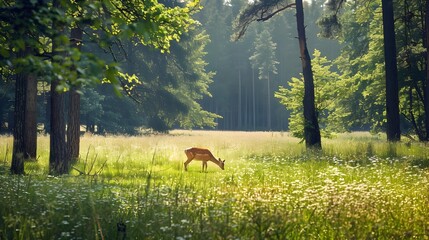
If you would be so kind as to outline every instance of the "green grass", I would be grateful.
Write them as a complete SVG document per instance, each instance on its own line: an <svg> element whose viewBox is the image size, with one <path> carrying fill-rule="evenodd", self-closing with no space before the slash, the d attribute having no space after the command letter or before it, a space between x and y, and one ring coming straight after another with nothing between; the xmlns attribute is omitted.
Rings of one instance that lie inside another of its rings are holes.
<svg viewBox="0 0 429 240"><path fill-rule="evenodd" d="M126 233L126 239L429 239L429 166L428 147L419 143L407 143L389 144L382 137L359 133L340 135L335 139L323 139L323 152L307 153L298 139L289 137L287 133L266 133L191 131L174 131L172 135L164 135L137 137L110 137L86 136L82 138L80 162L74 166L88 175L81 175L74 169L70 175L59 177L48 176L48 137L39 137L38 161L26 163L26 176L12 176L7 172L10 165L12 138L0 136L0 239L122 239ZM188 173L183 171L183 163L186 158L183 150L191 146L202 146L210 148L215 156L226 160L224 172L211 162L207 173L201 173L201 162L191 162ZM118 224L127 228L118 229Z"/></svg>

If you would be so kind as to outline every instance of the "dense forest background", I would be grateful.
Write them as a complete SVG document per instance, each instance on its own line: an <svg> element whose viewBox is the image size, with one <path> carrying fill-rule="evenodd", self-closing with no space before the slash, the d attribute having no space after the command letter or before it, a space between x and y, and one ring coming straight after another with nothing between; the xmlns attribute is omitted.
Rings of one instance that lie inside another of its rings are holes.
<svg viewBox="0 0 429 240"><path fill-rule="evenodd" d="M203 128L225 130L268 130L291 131L296 136L302 136L302 79L294 10L283 11L267 22L258 22L251 25L243 38L238 41L232 41L235 19L248 1L242 0L219 1L215 0L204 0L200 2L202 8L191 16L201 24L182 34L179 42L172 41L169 51L160 51L149 45L138 45L132 39L119 41L103 49L84 37L83 51L92 53L107 60L119 62L126 75L127 81L142 81L135 87L123 86L121 95L108 84L90 85L81 89L81 123L85 130L94 133L135 134L146 128L164 132L174 128ZM330 34L324 33L319 26L326 11L325 0L304 1L305 21L309 52L313 59L315 82L316 104L322 136L329 136L333 132L359 130L384 131L385 125L384 63L381 1L354 1L343 5L338 14L341 30ZM424 6L424 1L395 0L394 8L400 89L401 128L404 135L425 139L425 74L426 68ZM14 91L14 74L6 67L2 67L0 95L0 131L11 133L13 128ZM49 132L49 106L50 82L40 77L38 83L37 106L39 131ZM171 6L179 5L180 1L160 1Z"/></svg>
<svg viewBox="0 0 429 240"><path fill-rule="evenodd" d="M99 85L87 87L82 90L81 109L81 122L87 131L99 133L135 134L141 129L151 128L157 131L166 131L172 128L215 128L221 130L288 130L289 111L274 97L274 93L281 86L285 86L291 78L299 76L301 69L299 62L299 52L294 23L294 13L289 11L274 19L268 24L255 24L244 39L236 42L231 40L234 20L246 1L232 1L225 3L219 1L207 0L201 2L203 9L193 17L202 24L184 35L179 43L173 42L169 53L162 53L147 46L136 46L129 42L122 42L113 47L115 56L129 75L134 75L151 85L146 89L138 91L131 97L125 94L121 97L116 94L109 85ZM337 58L341 46L336 41L316 37L319 31L316 23L323 11L323 1L314 1L306 7L307 27L310 49L318 49L331 59ZM1 80L0 109L1 132L11 132L13 125L13 103L14 91L13 76L3 72ZM263 63L250 60L258 47L257 44L265 45L267 35L276 45L272 51L277 71L270 74L269 79L260 77L258 67ZM178 84L179 88L192 88L192 78L202 80L208 87L208 91L194 92L201 107L192 108L188 111L189 105L174 93L165 89L165 85ZM37 97L39 130L49 131L49 82L39 80ZM109 59L112 55L87 44L82 51L90 51ZM171 70L178 61L181 65L177 69ZM189 61L190 55L193 55L194 62ZM201 108L207 111L200 115ZM181 113L188 112L189 116Z"/></svg>

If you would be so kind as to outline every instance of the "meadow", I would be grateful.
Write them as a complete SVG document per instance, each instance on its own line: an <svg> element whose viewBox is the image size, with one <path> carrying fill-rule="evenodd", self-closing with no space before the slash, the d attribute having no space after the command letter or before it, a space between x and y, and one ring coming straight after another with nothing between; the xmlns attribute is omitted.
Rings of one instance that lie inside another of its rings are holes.
<svg viewBox="0 0 429 240"><path fill-rule="evenodd" d="M415 142L387 143L384 136L365 133L351 133L338 135L336 139L323 139L323 151L307 152L303 143L283 132L243 132L181 131L177 130L168 135L152 135L135 137L117 136L84 136L81 140L81 158L69 175L58 177L48 176L49 137L43 136L38 137L38 161L25 163L25 176L11 176L9 170L12 148L12 137L0 136L0 239L254 239L429 239L429 148L424 144ZM208 147L215 156L226 160L224 171L211 162L206 173L201 172L201 162L192 161L185 173L183 163L186 159L184 149L192 146Z"/></svg>

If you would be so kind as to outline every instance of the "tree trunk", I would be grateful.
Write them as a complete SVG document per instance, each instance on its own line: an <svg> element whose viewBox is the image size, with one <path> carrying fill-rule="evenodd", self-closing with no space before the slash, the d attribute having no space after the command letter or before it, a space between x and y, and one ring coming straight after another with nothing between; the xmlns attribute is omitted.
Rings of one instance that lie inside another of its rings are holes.
<svg viewBox="0 0 429 240"><path fill-rule="evenodd" d="M50 123L51 127L50 136L50 149L49 168L50 174L55 175L59 175L68 173L70 165L67 155L66 137L64 113L64 93L56 91L56 89L59 83L59 79L53 79L51 83L51 108ZM64 54L58 51L59 47L60 47L57 39L53 39L52 43L53 55L59 55ZM53 24L53 28L60 32L62 32L61 28L55 21ZM53 8L59 8L59 0L53 0Z"/></svg>
<svg viewBox="0 0 429 240"><path fill-rule="evenodd" d="M426 9L425 14L425 38L426 38L424 42L426 43L426 77L424 87L424 100L425 120L425 135L426 141L429 141L429 0L426 0L425 9Z"/></svg>
<svg viewBox="0 0 429 240"><path fill-rule="evenodd" d="M396 53L396 45L394 25L393 4L393 0L382 0L383 23L384 39L385 70L386 76L386 99L387 127L386 132L388 141L400 141L400 127L399 102L398 79Z"/></svg>
<svg viewBox="0 0 429 240"><path fill-rule="evenodd" d="M241 80L241 71L239 68L238 73L238 126L238 130L242 130L242 97Z"/></svg>
<svg viewBox="0 0 429 240"><path fill-rule="evenodd" d="M73 162L77 161L79 157L80 137L80 94L76 91L80 88L77 86L73 86L69 93L69 105L67 133L68 158ZM82 29L78 28L73 28L71 31L71 38L73 43L73 47L81 49L81 44L83 33Z"/></svg>
<svg viewBox="0 0 429 240"><path fill-rule="evenodd" d="M253 107L253 129L255 132L256 128L256 115L255 94L255 75L253 67L252 69L252 97L253 95L252 99L253 103L252 101Z"/></svg>
<svg viewBox="0 0 429 240"><path fill-rule="evenodd" d="M66 157L67 157L66 150L65 128L64 111L64 93L58 92L55 90L58 85L58 80L53 80L51 84L51 113L50 120L51 124L50 137L50 157L49 161L50 169L50 174L55 175L59 175L68 173L69 169L69 162Z"/></svg>
<svg viewBox="0 0 429 240"><path fill-rule="evenodd" d="M46 90L48 89L45 90L45 83L43 86L43 95L45 106L45 119L44 128L45 134L50 134L51 125L50 124L51 103L50 91Z"/></svg>
<svg viewBox="0 0 429 240"><path fill-rule="evenodd" d="M321 139L317 116L316 113L315 105L314 82L312 69L310 56L307 47L305 30L304 21L304 16L303 5L302 0L296 0L296 14L298 34L300 53L303 71L304 81L304 98L303 102L304 108L304 135L307 149L312 148L321 149Z"/></svg>
<svg viewBox="0 0 429 240"><path fill-rule="evenodd" d="M15 92L14 114L13 143L13 148L11 168L11 174L24 174L24 170L25 146L25 139L24 132L25 128L26 106L27 83L26 85L28 74L21 72L16 75ZM24 57L27 53L21 52L17 57Z"/></svg>
<svg viewBox="0 0 429 240"><path fill-rule="evenodd" d="M14 120L15 116L14 111L9 110L8 113L8 126L7 131L8 133L12 133L13 135L14 127L14 123L15 125Z"/></svg>
<svg viewBox="0 0 429 240"><path fill-rule="evenodd" d="M36 160L37 144L37 78L32 74L27 75L26 86L27 84L26 91L25 121L24 132L25 150L25 154L24 159L31 159Z"/></svg>
<svg viewBox="0 0 429 240"><path fill-rule="evenodd" d="M271 91L270 80L270 76L268 72L267 87L267 130L270 131L271 131L271 99Z"/></svg>

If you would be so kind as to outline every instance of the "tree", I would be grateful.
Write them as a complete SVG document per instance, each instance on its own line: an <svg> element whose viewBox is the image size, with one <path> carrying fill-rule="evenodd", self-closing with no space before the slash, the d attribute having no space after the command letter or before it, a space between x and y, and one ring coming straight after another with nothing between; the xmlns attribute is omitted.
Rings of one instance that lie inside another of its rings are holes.
<svg viewBox="0 0 429 240"><path fill-rule="evenodd" d="M65 136L62 94L67 90L83 82L90 83L99 83L103 81L113 84L118 91L121 89L119 65L113 60L109 63L90 53L81 52L70 46L70 38L63 29L85 23L89 25L88 38L103 48L111 49L112 43L117 43L119 39L127 39L135 37L142 43L159 49L163 52L167 52L170 46L170 41L179 40L182 33L187 31L195 22L190 15L198 9L198 1L188 1L183 7L167 7L152 0L130 1L119 1L115 0L99 2L81 1L54 1L51 5L44 1L37 1L23 0L6 4L3 2L0 9L0 31L4 34L1 38L0 51L2 62L8 63L10 58L22 65L22 69L28 72L35 70L36 76L45 76L51 83L51 96L52 100L51 123L52 128L51 137L50 172L54 174L62 174L68 171L69 162L66 158L64 149L66 145ZM23 132L19 126L15 135L15 141L24 141ZM16 98L25 100L22 84L18 87ZM36 50L27 56L15 55L27 48ZM20 103L15 109L16 113L24 112L25 105ZM15 156L24 156L23 148L17 146ZM20 126L24 123L25 115L16 115ZM14 161L12 166L23 170L21 161ZM20 69L14 66L18 74ZM19 170L15 173L23 173ZM24 81L17 81L19 84Z"/></svg>
<svg viewBox="0 0 429 240"><path fill-rule="evenodd" d="M14 95L14 87L11 78L12 78L11 73L9 68L5 67L0 67L0 134L4 133L8 133L10 128L10 125L12 125L12 121L9 120L9 116L11 112L13 112L12 108L13 102L12 100Z"/></svg>
<svg viewBox="0 0 429 240"><path fill-rule="evenodd" d="M275 60L276 43L273 42L270 32L265 28L260 34L258 34L255 42L254 51L253 55L249 59L252 64L253 68L259 70L259 79L265 79L267 82L267 129L271 131L271 101L270 103L272 93L270 85L270 73L277 74L277 66L279 62Z"/></svg>
<svg viewBox="0 0 429 240"><path fill-rule="evenodd" d="M386 125L387 141L399 141L401 136L400 129L399 91L398 80L396 40L395 34L394 21L393 1L389 0L382 0L382 17L384 48L384 55L385 87L385 95ZM338 16L340 9L344 6L345 0L331 0L327 2L327 7L329 14L320 20L320 24L323 28L322 32L322 36L329 37L337 36L342 29ZM374 3L370 5L374 6Z"/></svg>
<svg viewBox="0 0 429 240"><path fill-rule="evenodd" d="M68 173L70 168L71 163L67 153L66 138L66 123L63 114L65 110L64 102L65 98L65 93L60 86L60 77L53 75L51 82L51 110L50 121L51 125L50 134L50 144L49 167L49 173L52 175L59 175ZM63 65L64 57L65 52L61 49L63 45L68 43L64 42L64 38L56 37L52 38L52 53L53 57L52 61L53 65ZM54 18L52 22L52 30L59 33L57 36L64 34L65 23L60 20L62 18ZM60 15L64 13L60 4L59 0L53 0L53 8L57 9Z"/></svg>
<svg viewBox="0 0 429 240"><path fill-rule="evenodd" d="M12 159L11 172L14 174L24 174L24 169L25 149L26 151L25 142L25 121L26 117L25 115L26 111L27 95L27 85L28 73L22 72L19 74L17 74L15 86L15 92L14 117L14 125L13 134L14 138ZM20 51L23 55L28 54L24 51Z"/></svg>
<svg viewBox="0 0 429 240"><path fill-rule="evenodd" d="M396 41L394 23L393 4L393 0L382 0L383 25L384 37L384 49L385 63L386 85L386 107L387 127L386 132L388 141L400 141L400 137L401 135L400 130L399 107L398 73L397 68Z"/></svg>
<svg viewBox="0 0 429 240"><path fill-rule="evenodd" d="M36 103L35 99L37 88L34 87L36 81L34 71L29 65L30 59L34 52L34 44L38 36L32 28L39 23L36 21L30 21L43 7L43 3L33 3L30 1L22 0L12 3L13 6L5 4L0 5L0 25L1 29L5 29L0 40L0 53L2 57L2 66L9 66L15 75L14 127L13 132L14 139L11 172L15 174L20 174L24 173L24 159L35 158L36 154L36 113L35 109ZM14 38L14 42L9 40Z"/></svg>
<svg viewBox="0 0 429 240"><path fill-rule="evenodd" d="M423 41L424 42L426 43L426 72L425 76L424 93L424 104L425 118L424 116L425 130L426 136L425 141L429 141L429 0L425 0L425 8L424 21L425 29L424 33L425 33Z"/></svg>
<svg viewBox="0 0 429 240"><path fill-rule="evenodd" d="M343 96L343 92L347 87L340 85L344 83L341 82L338 74L331 69L335 66L325 57L321 56L321 51L315 50L312 58L315 86L315 101L316 111L319 113L318 120L321 127L321 131L324 137L330 137L333 132L339 132L346 131L338 115L342 112L340 108L336 103ZM302 74L300 79L293 77L289 83L288 82L289 87L285 87L281 86L275 95L286 108L291 111L291 116L289 122L289 130L293 136L304 139L304 128L303 107L302 102L304 90L304 82Z"/></svg>
<svg viewBox="0 0 429 240"><path fill-rule="evenodd" d="M313 70L312 72L311 59L307 47L305 31L304 18L304 14L302 0L296 0L296 15L297 21L298 35L300 50L303 71L304 81L304 98L303 102L304 106L304 134L307 148L312 147L321 148L321 139L318 121L315 106L314 87Z"/></svg>
<svg viewBox="0 0 429 240"><path fill-rule="evenodd" d="M24 158L27 160L31 159L35 160L37 151L37 76L33 73L28 73L26 76L26 92L25 116L24 136L25 146L25 151L24 149L25 154ZM31 48L29 52L33 51Z"/></svg>
<svg viewBox="0 0 429 240"><path fill-rule="evenodd" d="M79 156L80 144L80 94L79 92L80 86L76 85L70 89L69 95L68 114L67 137L67 151L68 157L73 161L77 161ZM81 51L82 42L83 38L83 29L77 26L71 29L70 37L72 45L77 51Z"/></svg>
<svg viewBox="0 0 429 240"><path fill-rule="evenodd" d="M275 15L282 11L295 6L296 8L296 17L298 34L298 38L305 86L303 103L304 107L304 131L306 146L308 148L312 148L321 149L321 140L319 127L314 102L314 83L310 57L308 51L305 33L303 5L302 0L296 0L294 4L287 1L279 0L274 1L256 1L248 6L238 17L236 29L237 29L235 39L238 39L243 36L250 24L255 21L267 21Z"/></svg>

